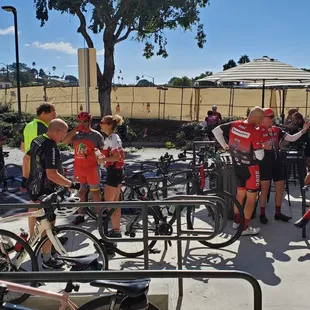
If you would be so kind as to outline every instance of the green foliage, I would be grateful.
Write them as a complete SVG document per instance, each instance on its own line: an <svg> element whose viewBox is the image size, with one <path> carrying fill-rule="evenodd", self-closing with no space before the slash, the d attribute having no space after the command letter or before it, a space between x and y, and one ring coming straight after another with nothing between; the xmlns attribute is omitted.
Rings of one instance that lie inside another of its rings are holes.
<svg viewBox="0 0 310 310"><path fill-rule="evenodd" d="M168 85L178 87L188 87L192 86L192 80L189 78L185 76L181 77L183 78L174 77L169 80Z"/></svg>
<svg viewBox="0 0 310 310"><path fill-rule="evenodd" d="M245 55L243 55L239 58L238 63L239 65L244 64L250 62L250 60L249 56Z"/></svg>
<svg viewBox="0 0 310 310"><path fill-rule="evenodd" d="M236 62L232 59L230 59L227 63L223 65L223 69L224 71L237 66Z"/></svg>
<svg viewBox="0 0 310 310"><path fill-rule="evenodd" d="M183 124L180 129L176 136L177 142L179 146L184 146L186 143L186 141L191 141L195 138L200 135L200 132L202 128L200 123L198 122L191 122L189 123Z"/></svg>
<svg viewBox="0 0 310 310"><path fill-rule="evenodd" d="M150 81L149 81L145 79L140 79L136 85L137 86L142 87L146 87L155 86L155 84Z"/></svg>
<svg viewBox="0 0 310 310"><path fill-rule="evenodd" d="M175 146L172 142L168 141L166 143L165 141L165 146L168 150L169 149L175 148Z"/></svg>

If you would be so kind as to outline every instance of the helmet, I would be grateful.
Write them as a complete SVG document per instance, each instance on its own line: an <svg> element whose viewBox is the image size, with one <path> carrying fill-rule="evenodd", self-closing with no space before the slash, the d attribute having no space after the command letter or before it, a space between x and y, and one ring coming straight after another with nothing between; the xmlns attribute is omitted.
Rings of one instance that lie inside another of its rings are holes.
<svg viewBox="0 0 310 310"><path fill-rule="evenodd" d="M216 110L217 108L216 104L215 106L214 104L212 107L212 110Z"/></svg>
<svg viewBox="0 0 310 310"><path fill-rule="evenodd" d="M92 117L90 113L88 112L80 112L77 117L77 121L83 121L81 122L90 121L92 120Z"/></svg>
<svg viewBox="0 0 310 310"><path fill-rule="evenodd" d="M76 206L69 207L71 206L66 206L58 205L58 206L54 213L55 213L56 216L65 217L67 217L73 215L77 211L79 207L75 205ZM63 202L66 203L75 203L80 202L80 198L78 197L73 193L68 197L64 197Z"/></svg>

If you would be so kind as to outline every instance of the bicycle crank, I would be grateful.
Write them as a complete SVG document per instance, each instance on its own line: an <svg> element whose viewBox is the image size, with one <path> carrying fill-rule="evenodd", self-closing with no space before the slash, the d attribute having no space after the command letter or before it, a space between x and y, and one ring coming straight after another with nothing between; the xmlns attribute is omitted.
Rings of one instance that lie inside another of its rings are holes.
<svg viewBox="0 0 310 310"><path fill-rule="evenodd" d="M158 225L158 231L159 235L172 235L173 231L173 228L171 224L163 222Z"/></svg>

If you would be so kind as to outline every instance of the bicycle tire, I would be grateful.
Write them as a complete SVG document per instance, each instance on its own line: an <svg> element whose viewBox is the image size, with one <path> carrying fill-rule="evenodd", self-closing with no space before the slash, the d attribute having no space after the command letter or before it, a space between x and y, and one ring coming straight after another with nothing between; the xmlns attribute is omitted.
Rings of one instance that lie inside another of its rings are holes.
<svg viewBox="0 0 310 310"><path fill-rule="evenodd" d="M94 246L97 251L100 250L101 252L102 257L103 261L103 266L102 270L107 270L108 268L108 258L106 250L104 246L98 239L98 238L89 232L83 229L78 227L62 226L57 226L53 227L54 234L58 234L64 231L73 231L85 234L87 236L94 242ZM47 235L46 235L41 238L35 249L34 253L37 258L40 253L41 253L41 249L44 244L48 239Z"/></svg>
<svg viewBox="0 0 310 310"><path fill-rule="evenodd" d="M125 257L130 258L135 258L144 254L144 250L139 251L135 252L131 252L131 253L123 251L117 247L118 246L113 244L115 243L109 243L110 247L118 254ZM156 227L155 230L155 235L158 235L158 231L159 219L156 213L153 209L154 208L149 208L148 210L148 214L152 216L154 219L154 223ZM104 227L108 227L109 222L112 214L116 209L110 209L106 216L104 220ZM148 246L148 250L151 250L155 245L157 241L156 240L152 240L149 244ZM132 239L134 243L134 236Z"/></svg>
<svg viewBox="0 0 310 310"><path fill-rule="evenodd" d="M97 298L90 301L79 307L77 310L109 310L109 308L105 308L105 309L102 307L108 307L110 306L111 296L103 296L98 298ZM148 310L161 310L158 307L150 303L149 304ZM121 309L119 310L127 310L125 309L119 308Z"/></svg>
<svg viewBox="0 0 310 310"><path fill-rule="evenodd" d="M20 243L24 249L28 254L31 261L31 266L32 270L30 271L39 271L38 262L33 250L31 248L27 242L26 242L21 238L17 235L9 231L0 229L0 235L2 236L6 236L9 238L14 240L15 241L14 245L16 242ZM28 294L24 294L19 297L11 300L3 300L6 302L16 304L21 304L31 296ZM30 283L30 287L36 287L38 282L39 281L33 281Z"/></svg>
<svg viewBox="0 0 310 310"><path fill-rule="evenodd" d="M207 190L203 191L202 195L207 195L209 194L216 195L223 198L230 199L231 199L238 210L240 215L240 223L239 228L235 230L235 234L233 234L231 238L224 242L220 243L212 243L212 240L208 241L198 241L202 244L211 248L216 249L223 248L228 246L232 244L237 240L238 240L241 235L243 231L244 225L244 214L243 209L241 205L235 197L229 193L225 191L220 191L217 189L213 189L215 190ZM192 225L192 221L188 221L188 225ZM188 228L191 229L193 228Z"/></svg>
<svg viewBox="0 0 310 310"><path fill-rule="evenodd" d="M15 193L19 191L20 189L21 184L22 180L22 168L19 166L15 164L6 164L4 167L4 168L9 175L4 179L8 184L7 183L7 187L6 191L9 193Z"/></svg>

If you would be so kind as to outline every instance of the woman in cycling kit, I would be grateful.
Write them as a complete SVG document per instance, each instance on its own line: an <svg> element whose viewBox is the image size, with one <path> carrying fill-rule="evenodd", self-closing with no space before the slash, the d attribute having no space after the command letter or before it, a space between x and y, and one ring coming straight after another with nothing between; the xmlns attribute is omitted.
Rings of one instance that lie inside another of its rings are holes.
<svg viewBox="0 0 310 310"><path fill-rule="evenodd" d="M297 140L305 133L306 133L309 127L309 123L305 123L302 130L293 135L287 134L279 127L273 125L273 121L275 116L273 110L269 108L265 108L265 116L260 128L263 136L263 142L267 147L264 158L259 163L260 169L261 193L259 198L261 214L260 215L260 222L267 225L268 220L265 213L265 210L267 202L267 197L271 180L273 180L275 185L275 220L280 220L286 222L292 218L281 213L281 207L283 198L284 188L285 172L284 174L285 168L282 159L280 158L279 145L281 141L293 142Z"/></svg>
<svg viewBox="0 0 310 310"><path fill-rule="evenodd" d="M103 151L104 159L107 170L107 176L106 183L104 189L104 195L105 201L119 201L120 194L121 188L121 184L124 178L124 162L125 156L121 140L117 133L115 131L117 127L122 124L123 120L121 116L117 115L114 116L110 115L106 115L102 120L100 124L101 130L106 136ZM107 236L111 237L121 237L120 227L121 209L119 208L111 215L112 229Z"/></svg>

